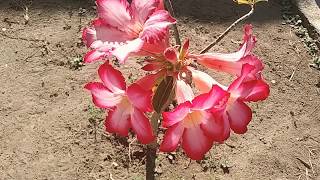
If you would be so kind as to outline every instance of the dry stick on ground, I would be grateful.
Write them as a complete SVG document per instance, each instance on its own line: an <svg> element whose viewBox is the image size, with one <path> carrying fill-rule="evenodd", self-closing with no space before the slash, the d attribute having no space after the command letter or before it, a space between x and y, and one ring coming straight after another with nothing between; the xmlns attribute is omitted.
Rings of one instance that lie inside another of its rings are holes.
<svg viewBox="0 0 320 180"><path fill-rule="evenodd" d="M290 82L293 78L295 74L297 69L299 68L301 63L302 63L303 60L304 59L299 56L300 52L297 48L293 48L293 49L296 53L300 60L297 65L294 69L289 79Z"/></svg>
<svg viewBox="0 0 320 180"><path fill-rule="evenodd" d="M132 160L131 155L131 147L133 143L138 139L134 138L129 144L128 148L128 152L129 162L133 161Z"/></svg>
<svg viewBox="0 0 320 180"><path fill-rule="evenodd" d="M173 24L172 26L174 31L174 35L176 43L176 44L181 46L181 41L178 29L176 24ZM175 17L175 15L171 1L172 0L166 0L165 3L165 5L167 9L171 15L171 16Z"/></svg>
<svg viewBox="0 0 320 180"><path fill-rule="evenodd" d="M210 44L199 53L202 54L207 52L214 46L222 40L236 25L245 20L249 18L254 12L254 5L251 5L251 10L246 14L237 20L226 29L215 41Z"/></svg>
<svg viewBox="0 0 320 180"><path fill-rule="evenodd" d="M21 40L27 41L40 42L45 42L45 40L37 39L30 39L21 37L17 37L11 36L5 33L0 32L0 36L1 35L10 39Z"/></svg>

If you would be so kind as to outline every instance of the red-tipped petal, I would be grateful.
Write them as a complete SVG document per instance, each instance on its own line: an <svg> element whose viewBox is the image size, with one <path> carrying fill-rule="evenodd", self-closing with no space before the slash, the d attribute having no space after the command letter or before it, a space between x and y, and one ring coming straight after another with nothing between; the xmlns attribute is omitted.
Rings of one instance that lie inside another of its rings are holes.
<svg viewBox="0 0 320 180"><path fill-rule="evenodd" d="M178 58L178 54L177 50L173 47L170 47L166 49L164 53L165 58L170 62L174 64L175 64Z"/></svg>
<svg viewBox="0 0 320 180"><path fill-rule="evenodd" d="M177 148L184 131L184 127L183 127L182 123L177 123L166 130L163 140L160 146L159 150L163 152L171 152L175 150Z"/></svg>
<svg viewBox="0 0 320 180"><path fill-rule="evenodd" d="M191 87L182 80L177 80L176 89L176 99L178 103L179 104L183 103L187 101L192 101L194 99L194 95Z"/></svg>
<svg viewBox="0 0 320 180"><path fill-rule="evenodd" d="M106 52L104 52L96 50L92 50L87 53L86 54L84 57L84 62L87 63L92 63L102 59L104 56L105 58Z"/></svg>
<svg viewBox="0 0 320 180"><path fill-rule="evenodd" d="M214 85L209 93L202 94L194 98L193 102L192 100L193 107L192 107L193 109L206 110L213 108L214 106L219 104L222 100L229 96L229 93L220 87L216 85Z"/></svg>
<svg viewBox="0 0 320 180"><path fill-rule="evenodd" d="M152 91L150 90L146 90L137 84L135 83L131 85L130 85L127 90L127 95L130 101L133 105L135 107L144 112L153 110L152 109L151 101L152 97Z"/></svg>
<svg viewBox="0 0 320 180"><path fill-rule="evenodd" d="M96 34L96 30L92 28L84 28L82 34L82 39L86 46L89 48L93 42L97 40Z"/></svg>
<svg viewBox="0 0 320 180"><path fill-rule="evenodd" d="M114 69L108 62L101 65L98 70L98 75L99 73L100 78L106 87L110 90L115 93L121 94L124 93L124 92L126 88L125 80L120 71Z"/></svg>
<svg viewBox="0 0 320 180"><path fill-rule="evenodd" d="M141 68L145 71L151 71L160 70L162 68L163 64L162 63L158 63L154 62L156 63L151 63L144 66Z"/></svg>
<svg viewBox="0 0 320 180"><path fill-rule="evenodd" d="M240 94L240 99L246 101L252 101L256 102L257 101L264 100L268 97L270 92L269 85L265 82L262 80L255 80L253 81L246 82L242 84L241 84L239 88L237 89L237 93Z"/></svg>
<svg viewBox="0 0 320 180"><path fill-rule="evenodd" d="M94 82L93 82L85 85L85 89L89 90L91 92L93 101L96 106L102 108L108 108L116 106L117 104L121 102L122 98L122 97L109 91L102 83Z"/></svg>
<svg viewBox="0 0 320 180"><path fill-rule="evenodd" d="M213 85L217 85L223 88L223 89L227 89L228 88L224 86L219 83L212 78L211 76L204 72L193 69L195 68L189 67L188 66L188 70L190 70L192 74L192 79L195 84L195 86L200 92L201 93L208 93L211 89Z"/></svg>
<svg viewBox="0 0 320 180"><path fill-rule="evenodd" d="M243 64L248 63L257 67L261 65L262 67L262 64L259 59L255 58L243 59L247 56L251 56L251 52L254 47L256 42L256 38L252 34L252 26L247 24L244 28L244 41L239 51L238 51L234 53L226 53L228 54L220 53L207 53L199 55L191 54L189 56L190 58L194 58L195 59L201 64L207 67L229 73L235 75L240 75L242 66Z"/></svg>
<svg viewBox="0 0 320 180"><path fill-rule="evenodd" d="M139 38L135 39L130 41L128 41L124 44L116 48L112 51L112 55L113 55L118 59L120 63L124 63L131 54L139 52L143 46L144 42L144 41Z"/></svg>
<svg viewBox="0 0 320 180"><path fill-rule="evenodd" d="M211 149L213 143L214 142L208 138L201 129L199 125L191 128L186 128L184 131L183 135L182 146L187 156L194 160L199 160L203 159L204 155Z"/></svg>
<svg viewBox="0 0 320 180"><path fill-rule="evenodd" d="M186 102L179 105L171 112L164 112L162 113L163 119L162 126L165 127L169 127L181 121L187 116L190 111L190 109L192 105L189 101Z"/></svg>
<svg viewBox="0 0 320 180"><path fill-rule="evenodd" d="M129 7L129 3L125 0L98 0L96 1L97 5L97 8L99 17L102 18L105 23L110 25L116 27L121 30L125 29L128 24L130 23L131 19L131 17Z"/></svg>
<svg viewBox="0 0 320 180"><path fill-rule="evenodd" d="M144 27L142 33L140 34L140 38L149 43L153 43L158 42L164 39L167 35L168 31L168 27L172 24L176 23L176 20L170 16L170 15L167 11L163 10L158 10L151 15L144 25Z"/></svg>
<svg viewBox="0 0 320 180"><path fill-rule="evenodd" d="M134 110L131 114L131 126L133 130L136 134L137 135L137 139L143 144L147 144L151 142L155 139L151 125L149 121L146 117L141 111L136 108L134 108Z"/></svg>
<svg viewBox="0 0 320 180"><path fill-rule="evenodd" d="M105 124L106 131L110 132L111 133L116 133L122 136L128 136L128 134L130 127L130 110L127 108L121 106L121 105L117 107L116 106L115 110L111 111L108 112L108 115L106 119Z"/></svg>
<svg viewBox="0 0 320 180"><path fill-rule="evenodd" d="M247 130L247 126L251 120L252 118L252 112L250 108L244 102L237 100L230 104L228 104L227 110L227 114L229 118L230 126L233 131L238 134L244 134Z"/></svg>
<svg viewBox="0 0 320 180"><path fill-rule="evenodd" d="M228 91L231 92L236 92L237 90L240 86L240 85L248 80L251 80L251 76L250 76L254 70L256 68L253 66L248 64L244 64L242 68L241 74L238 78L234 80L228 88Z"/></svg>
<svg viewBox="0 0 320 180"><path fill-rule="evenodd" d="M133 15L137 21L138 21L142 24L144 24L144 23L147 19L156 9L159 5L159 0L132 0L131 5L132 10L133 14Z"/></svg>
<svg viewBox="0 0 320 180"><path fill-rule="evenodd" d="M161 77L164 76L165 72L166 71L160 71L155 74L149 74L143 77L136 82L138 84L143 87L144 87L145 90L151 90L156 84Z"/></svg>
<svg viewBox="0 0 320 180"><path fill-rule="evenodd" d="M119 46L121 42L124 42L133 38L135 37L127 33L109 25L104 22L103 19L99 18L95 20L94 20L92 24L96 32L96 39L101 41L104 42L108 42L110 45L110 47L115 47Z"/></svg>
<svg viewBox="0 0 320 180"><path fill-rule="evenodd" d="M207 112L206 117L202 122L201 127L201 128L208 137L210 137L213 141L222 142L227 138L230 137L225 135L228 134L230 131L229 121L224 121L224 120L221 115L216 115L212 113Z"/></svg>

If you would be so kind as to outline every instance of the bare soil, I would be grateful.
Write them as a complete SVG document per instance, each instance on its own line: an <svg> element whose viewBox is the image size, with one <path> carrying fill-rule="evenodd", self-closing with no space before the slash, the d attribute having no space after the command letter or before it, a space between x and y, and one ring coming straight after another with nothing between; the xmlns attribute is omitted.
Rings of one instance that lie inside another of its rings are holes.
<svg viewBox="0 0 320 180"><path fill-rule="evenodd" d="M83 88L84 84L97 78L96 73L97 64L87 65L78 69L72 68L70 62L82 56L87 50L81 42L81 28L87 25L95 15L92 2L81 0L68 0L7 1L0 0L0 163L0 179L130 179L135 180L144 179L145 150L131 138L120 138L103 132L104 113L92 107L91 97ZM320 71L308 67L312 60L307 50L289 25L282 25L280 6L277 0L259 4L256 14L248 21L254 25L258 43L255 53L265 62L265 76L271 87L271 94L268 100L253 104L254 116L245 135L233 135L225 144L216 144L203 161L189 161L181 150L171 154L159 153L157 160L157 178L162 179L240 179L265 180L320 179ZM190 37L193 52L199 51L218 36L235 19L248 10L245 6L235 6L231 0L176 0L174 4L179 22L179 28L183 37ZM231 52L236 50L242 38L242 28L238 27L211 51ZM128 74L141 74L140 65L131 60L127 65L120 67ZM24 5L28 7L29 22L25 24Z"/></svg>

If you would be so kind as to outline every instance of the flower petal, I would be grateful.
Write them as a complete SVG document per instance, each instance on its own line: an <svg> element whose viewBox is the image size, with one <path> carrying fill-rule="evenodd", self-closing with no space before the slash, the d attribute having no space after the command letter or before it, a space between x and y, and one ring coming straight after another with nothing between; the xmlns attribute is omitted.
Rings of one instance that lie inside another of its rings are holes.
<svg viewBox="0 0 320 180"><path fill-rule="evenodd" d="M145 90L151 90L159 81L160 83L159 79L164 76L165 72L166 71L160 71L154 74L149 74L143 77L136 82L138 84L143 87L144 87Z"/></svg>
<svg viewBox="0 0 320 180"><path fill-rule="evenodd" d="M121 106L116 107L115 110L112 110L108 112L108 115L106 119L105 124L106 131L110 132L111 133L116 133L122 136L128 136L128 134L130 127L130 108L126 107L124 107L120 105Z"/></svg>
<svg viewBox="0 0 320 180"><path fill-rule="evenodd" d="M238 78L234 80L228 88L228 91L232 93L236 93L238 88L240 87L240 85L248 80L251 80L251 76L250 76L254 70L255 68L255 67L248 64L244 64L246 65L243 65L242 69L241 74Z"/></svg>
<svg viewBox="0 0 320 180"><path fill-rule="evenodd" d="M170 15L167 11L163 10L159 10L155 12L154 12L145 23L144 26L142 33L140 34L140 38L149 43L153 43L158 42L162 40L167 36L168 30L169 25L176 23L176 20L170 16Z"/></svg>
<svg viewBox="0 0 320 180"><path fill-rule="evenodd" d="M203 159L204 155L211 149L213 143L214 142L208 138L201 129L199 125L194 127L185 129L183 135L182 146L187 156L194 160L199 160Z"/></svg>
<svg viewBox="0 0 320 180"><path fill-rule="evenodd" d="M123 94L126 89L126 87L125 80L120 71L119 71L115 69L107 62L106 62L99 67L98 72L100 78L106 87L114 93Z"/></svg>
<svg viewBox="0 0 320 180"><path fill-rule="evenodd" d="M193 105L192 108L194 109L203 110L207 110L212 108L216 105L217 105L224 99L229 96L229 93L220 87L216 85L214 85L210 91L209 93L201 94L193 99L192 104Z"/></svg>
<svg viewBox="0 0 320 180"><path fill-rule="evenodd" d="M202 123L200 126L201 128L207 136L211 138L213 141L222 142L228 138L229 137L228 135L230 131L230 128L228 119L225 119L228 121L226 121L221 117L223 116L212 114L214 113L209 113L207 112L205 117L202 121Z"/></svg>
<svg viewBox="0 0 320 180"><path fill-rule="evenodd" d="M107 53L105 52L100 51L96 50L92 50L87 53L86 54L84 57L84 63L92 63L97 61L101 59L106 56Z"/></svg>
<svg viewBox="0 0 320 180"><path fill-rule="evenodd" d="M127 41L125 44L120 46L116 48L115 49L112 53L120 62L120 63L124 63L131 53L136 53L140 51L143 46L144 42L144 41L138 38L130 41Z"/></svg>
<svg viewBox="0 0 320 180"><path fill-rule="evenodd" d="M177 123L166 130L163 140L160 146L159 150L163 152L171 152L175 150L177 148L184 131L184 127L182 123Z"/></svg>
<svg viewBox="0 0 320 180"><path fill-rule="evenodd" d="M237 90L237 94L240 94L240 99L246 101L253 101L255 102L260 100L264 100L268 97L270 92L269 85L265 82L262 80L254 80L256 81L252 81L246 82L240 85L240 86Z"/></svg>
<svg viewBox="0 0 320 180"><path fill-rule="evenodd" d="M167 60L173 64L175 64L178 58L178 54L177 50L173 47L171 47L167 48L164 52L164 55L166 59Z"/></svg>
<svg viewBox="0 0 320 180"><path fill-rule="evenodd" d="M142 24L147 20L148 16L150 16L156 9L159 5L159 0L132 0L131 5L132 11L135 18L135 20L136 20Z"/></svg>
<svg viewBox="0 0 320 180"><path fill-rule="evenodd" d="M252 25L245 25L244 28L244 42L241 47L240 50L234 53L230 53L226 54L222 53L207 53L198 55L192 54L189 55L190 58L194 58L195 59L201 64L207 67L229 73L235 75L240 75L242 66L243 64L248 63L257 67L262 65L261 61L257 58L252 58L255 56L251 56L251 52L254 47L256 42L256 38L252 34ZM250 58L242 59L247 56L251 57Z"/></svg>
<svg viewBox="0 0 320 180"><path fill-rule="evenodd" d="M96 30L92 28L84 28L83 32L82 33L82 39L86 46L89 48L93 42L97 40L96 34Z"/></svg>
<svg viewBox="0 0 320 180"><path fill-rule="evenodd" d="M163 119L162 126L165 127L169 127L181 121L187 116L190 111L191 106L192 106L190 102L188 101L185 102L177 106L173 111L169 112L164 112L162 113Z"/></svg>
<svg viewBox="0 0 320 180"><path fill-rule="evenodd" d="M121 30L125 29L128 24L130 23L131 19L131 17L129 9L129 5L127 1L128 0L98 0L96 1L97 5L97 8L99 17L102 18L105 23L110 25L116 27Z"/></svg>
<svg viewBox="0 0 320 180"><path fill-rule="evenodd" d="M163 66L163 64L158 62L154 62L150 63L142 67L143 70L146 71L151 71L160 70Z"/></svg>
<svg viewBox="0 0 320 180"><path fill-rule="evenodd" d="M191 87L182 80L177 80L176 87L176 99L178 103L179 104L183 103L187 101L192 101L194 99L194 95Z"/></svg>
<svg viewBox="0 0 320 180"><path fill-rule="evenodd" d="M155 135L154 137L153 132L151 125L149 121L146 117L139 109L135 108L134 107L134 111L131 114L131 126L133 130L136 134L137 135L137 139L143 144L147 144L151 142L155 139Z"/></svg>
<svg viewBox="0 0 320 180"><path fill-rule="evenodd" d="M89 90L91 92L93 101L96 106L102 108L108 108L116 106L122 99L122 97L109 91L102 83L94 82L93 82L85 85L85 89Z"/></svg>
<svg viewBox="0 0 320 180"><path fill-rule="evenodd" d="M135 83L131 85L130 85L127 90L127 95L130 101L133 105L135 107L144 112L148 111L149 113L152 109L151 101L152 97L152 91L150 90L146 90L139 85Z"/></svg>
<svg viewBox="0 0 320 180"><path fill-rule="evenodd" d="M124 42L128 41L126 40L130 40L135 37L125 32L111 26L107 24L101 19L97 19L93 21L92 25L94 26L96 33L96 39L101 41L104 42L109 42L111 47L116 47L120 45L119 43Z"/></svg>
<svg viewBox="0 0 320 180"><path fill-rule="evenodd" d="M252 118L252 111L244 102L237 100L227 106L227 114L229 118L230 126L233 131L238 134L244 134L247 130L247 126L251 120Z"/></svg>
<svg viewBox="0 0 320 180"><path fill-rule="evenodd" d="M227 87L226 87L214 80L211 76L204 72L196 70L195 69L191 67L186 67L191 71L192 75L192 79L195 85L196 89L197 89L201 92L199 93L208 93L211 89L213 85L217 85L224 89L227 89Z"/></svg>

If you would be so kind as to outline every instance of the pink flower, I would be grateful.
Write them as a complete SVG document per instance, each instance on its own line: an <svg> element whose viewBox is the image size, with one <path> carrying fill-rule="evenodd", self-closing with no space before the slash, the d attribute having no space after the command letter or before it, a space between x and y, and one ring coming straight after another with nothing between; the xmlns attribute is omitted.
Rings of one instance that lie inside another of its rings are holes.
<svg viewBox="0 0 320 180"><path fill-rule="evenodd" d="M196 97L191 101L188 100L192 98L192 92L191 88L184 88L183 95L179 98L181 103L171 112L163 112L163 121L162 126L168 128L165 134L163 141L160 146L160 150L166 152L170 152L175 150L180 142L185 152L191 159L198 160L202 159L205 153L209 151L212 146L214 140L219 138L223 132L223 127L224 123L221 122L221 119L217 118L210 110L220 103L223 99L228 97L228 93L218 86L213 86L210 92L202 94ZM180 87L187 87L182 80ZM188 101L183 102L183 98Z"/></svg>
<svg viewBox="0 0 320 180"><path fill-rule="evenodd" d="M228 138L230 131L230 127L236 134L244 134L247 130L247 126L252 118L252 112L249 106L244 103L253 101L254 102L264 100L268 97L270 92L268 84L261 78L257 78L253 73L255 73L255 67L248 64L245 64L242 69L240 78L238 78L229 86L227 90L230 94L230 98L224 100L227 102L222 106L216 107L211 112L217 115L223 119L225 129L223 137L221 140L222 141Z"/></svg>
<svg viewBox="0 0 320 180"><path fill-rule="evenodd" d="M114 55L122 63L131 55L137 54L142 55L146 55L163 51L168 46L168 26L176 22L167 11L163 10L163 4L162 0L132 0L131 5L125 0L97 0L98 15L98 19L94 20L91 27L83 29L83 39L87 46L93 49L93 50L87 53L84 60L87 63L93 62L107 56Z"/></svg>
<svg viewBox="0 0 320 180"><path fill-rule="evenodd" d="M105 122L106 130L111 133L116 133L122 136L127 136L130 128L136 133L139 141L144 144L150 143L155 138L153 134L152 128L148 119L143 112L150 112L152 109L151 104L151 100L152 92L144 90L142 87L137 84L132 84L127 89L124 78L120 72L107 63L101 65L98 71L99 76L103 83L97 82L92 82L85 85L85 88L91 92L94 104L98 107L108 109L109 111Z"/></svg>
<svg viewBox="0 0 320 180"><path fill-rule="evenodd" d="M189 54L189 56L187 57L197 60L197 62L209 68L214 69L225 72L235 75L240 76L242 67L242 65L247 64L249 64L255 66L257 71L260 71L263 67L262 62L256 57L252 55L252 51L254 47L256 42L256 38L252 33L252 25L245 25L244 28L244 41L239 51L238 51L234 53L225 54L221 53L212 53L198 54Z"/></svg>

